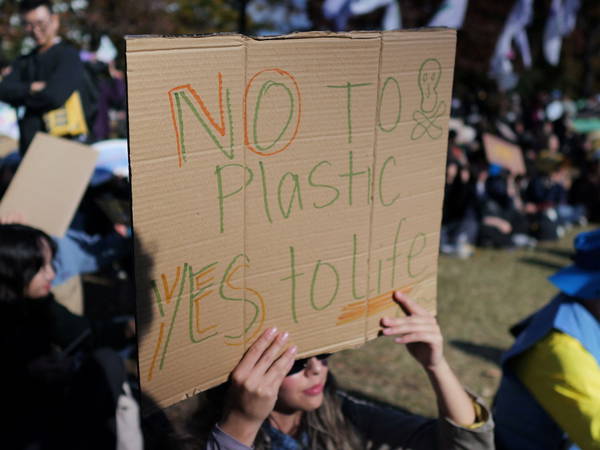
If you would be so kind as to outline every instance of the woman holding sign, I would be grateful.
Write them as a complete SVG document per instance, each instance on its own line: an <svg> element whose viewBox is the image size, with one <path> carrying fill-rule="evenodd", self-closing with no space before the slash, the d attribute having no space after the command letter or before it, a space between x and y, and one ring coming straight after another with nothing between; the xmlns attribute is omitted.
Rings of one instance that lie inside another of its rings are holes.
<svg viewBox="0 0 600 450"><path fill-rule="evenodd" d="M267 449L357 449L389 446L393 448L412 449L458 448L481 449L493 448L493 423L487 408L465 392L443 355L443 340L435 317L400 292L395 292L394 299L406 313L406 317L396 318L385 317L381 321L383 335L394 336L397 343L406 345L410 353L425 369L436 395L440 416L438 420L421 417L360 401L336 390L335 382L327 366L327 354L295 361L296 346L286 348L288 335L273 328L266 331L248 350L231 374L230 382L221 389L227 389L225 401L214 403L223 407L207 438L206 449L246 450L250 448ZM219 388L212 393L219 395Z"/></svg>

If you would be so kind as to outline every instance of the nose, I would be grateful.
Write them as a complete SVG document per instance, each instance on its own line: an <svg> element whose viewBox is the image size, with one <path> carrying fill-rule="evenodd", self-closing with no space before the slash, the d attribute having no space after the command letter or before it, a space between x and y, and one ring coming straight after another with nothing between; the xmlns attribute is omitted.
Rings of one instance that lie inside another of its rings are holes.
<svg viewBox="0 0 600 450"><path fill-rule="evenodd" d="M306 368L308 374L313 374L317 375L321 373L325 366L323 362L317 358L313 357L308 360Z"/></svg>
<svg viewBox="0 0 600 450"><path fill-rule="evenodd" d="M45 266L45 271L46 279L50 282L52 282L54 279L56 275L56 274L55 270L51 264L49 264Z"/></svg>

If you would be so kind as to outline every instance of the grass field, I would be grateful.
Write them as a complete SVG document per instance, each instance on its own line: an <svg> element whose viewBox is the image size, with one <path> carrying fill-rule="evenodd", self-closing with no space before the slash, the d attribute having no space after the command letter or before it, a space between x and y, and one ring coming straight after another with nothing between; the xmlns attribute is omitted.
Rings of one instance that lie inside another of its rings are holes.
<svg viewBox="0 0 600 450"><path fill-rule="evenodd" d="M583 230L579 229L569 233L558 242L544 243L531 250L505 251L478 249L472 258L464 260L441 256L439 261L438 294L438 317L445 339L445 350L447 358L465 386L491 404L499 382L501 373L499 363L500 355L514 342L508 328L547 302L557 291L547 280L548 276L570 263L573 236ZM404 348L385 338L379 338L356 350L345 351L333 356L330 365L343 388L360 392L364 396L405 408L413 412L431 416L436 414L435 401L426 377Z"/></svg>

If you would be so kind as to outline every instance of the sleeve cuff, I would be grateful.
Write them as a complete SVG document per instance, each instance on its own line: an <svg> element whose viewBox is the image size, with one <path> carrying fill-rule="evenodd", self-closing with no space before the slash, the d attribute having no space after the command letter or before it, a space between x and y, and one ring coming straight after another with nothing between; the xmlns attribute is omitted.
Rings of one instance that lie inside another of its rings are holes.
<svg viewBox="0 0 600 450"><path fill-rule="evenodd" d="M467 391L472 403L474 409L475 415L475 419L474 423L470 424L460 424L455 422L450 419L446 418L451 424L457 427L469 430L478 430L483 427L487 425L492 423L491 414L489 410L481 400L471 393L472 392Z"/></svg>
<svg viewBox="0 0 600 450"><path fill-rule="evenodd" d="M489 418L489 413L485 407L481 404L474 398L471 398L472 403L474 408L476 418L474 423L469 425L464 425L465 428L473 430L481 427L486 424Z"/></svg>
<svg viewBox="0 0 600 450"><path fill-rule="evenodd" d="M218 444L216 448L227 450L250 450L254 447L249 447L243 444L222 430L220 428L218 425L215 425L211 433L212 440Z"/></svg>

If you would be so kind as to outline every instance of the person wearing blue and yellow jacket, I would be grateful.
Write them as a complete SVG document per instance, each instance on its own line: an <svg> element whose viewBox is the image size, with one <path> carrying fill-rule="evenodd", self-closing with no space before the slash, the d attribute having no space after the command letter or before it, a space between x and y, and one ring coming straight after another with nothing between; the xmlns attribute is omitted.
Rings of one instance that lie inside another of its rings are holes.
<svg viewBox="0 0 600 450"><path fill-rule="evenodd" d="M496 439L498 448L526 450L531 449L581 449L585 450L600 449L600 230L577 234L574 243L575 249L574 264L557 272L549 280L561 290L554 299L523 322L514 344L502 357L503 376L495 401Z"/></svg>

